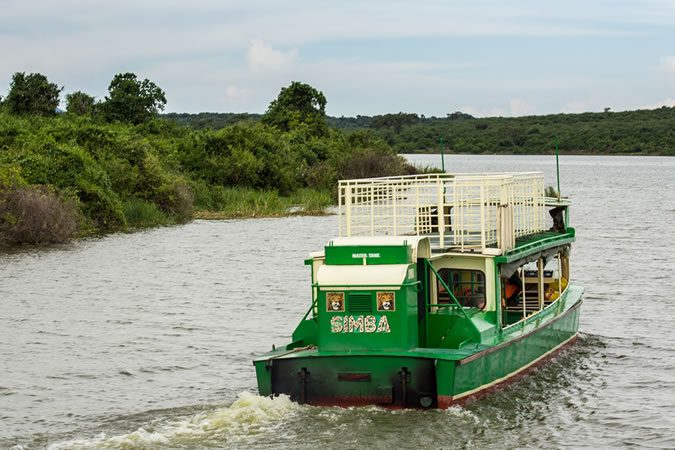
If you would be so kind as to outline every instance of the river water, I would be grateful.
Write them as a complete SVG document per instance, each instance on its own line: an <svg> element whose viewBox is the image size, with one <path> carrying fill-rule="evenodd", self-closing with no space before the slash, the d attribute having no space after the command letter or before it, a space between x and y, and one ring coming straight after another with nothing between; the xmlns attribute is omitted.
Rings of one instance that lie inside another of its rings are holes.
<svg viewBox="0 0 675 450"><path fill-rule="evenodd" d="M566 156L561 159L562 191L576 202L571 218L579 236L572 255L572 281L586 287L578 343L526 378L483 399L444 411L392 411L376 408L322 408L296 405L284 398L270 399L256 396L252 356L285 342L310 303L309 272L302 262L309 252L320 249L337 231L336 216L194 222L184 225L82 240L69 245L23 249L0 255L0 448L253 448L361 448L545 448L675 447L675 222L675 158ZM555 184L555 158L528 156L446 156L446 167L450 172L544 170L549 184ZM439 164L438 155L410 156L418 164Z"/></svg>

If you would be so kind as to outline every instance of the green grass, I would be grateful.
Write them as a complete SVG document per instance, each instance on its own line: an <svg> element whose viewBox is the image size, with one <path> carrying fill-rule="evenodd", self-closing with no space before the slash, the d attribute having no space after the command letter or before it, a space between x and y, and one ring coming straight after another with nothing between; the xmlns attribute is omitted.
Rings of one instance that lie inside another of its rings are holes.
<svg viewBox="0 0 675 450"><path fill-rule="evenodd" d="M218 192L218 202L223 206L218 210L202 210L195 213L196 218L216 219L229 218L274 217L293 215L320 215L325 214L325 209L335 203L330 192L306 188L298 190L288 196L281 196L277 191L269 190L259 190L247 188L231 188L224 188Z"/></svg>
<svg viewBox="0 0 675 450"><path fill-rule="evenodd" d="M144 228L161 225L165 225L171 222L166 214L161 211L156 204L140 199L129 199L123 203L123 211L127 221L128 226L131 228Z"/></svg>
<svg viewBox="0 0 675 450"><path fill-rule="evenodd" d="M547 197L556 198L558 197L558 193L555 187L551 185L550 185L546 187L544 191L544 196Z"/></svg>

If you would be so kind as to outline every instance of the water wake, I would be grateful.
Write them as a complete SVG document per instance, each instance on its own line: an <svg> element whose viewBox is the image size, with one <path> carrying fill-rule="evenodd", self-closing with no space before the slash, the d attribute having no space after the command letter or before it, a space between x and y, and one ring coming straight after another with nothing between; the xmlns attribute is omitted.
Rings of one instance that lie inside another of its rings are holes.
<svg viewBox="0 0 675 450"><path fill-rule="evenodd" d="M93 438L72 440L48 445L49 450L105 448L121 449L154 448L190 448L195 446L204 447L215 446L219 447L245 443L282 425L284 419L289 418L301 408L298 404L291 402L287 396L280 396L275 398L263 397L247 392L242 392L230 406L200 413L184 419L170 422L156 426L140 428L130 433L116 436L107 436L103 433Z"/></svg>

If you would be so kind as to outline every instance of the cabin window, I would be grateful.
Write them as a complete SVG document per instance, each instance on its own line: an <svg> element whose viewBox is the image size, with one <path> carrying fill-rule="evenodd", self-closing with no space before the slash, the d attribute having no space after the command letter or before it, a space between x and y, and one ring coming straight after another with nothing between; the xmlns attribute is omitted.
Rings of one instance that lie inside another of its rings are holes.
<svg viewBox="0 0 675 450"><path fill-rule="evenodd" d="M442 278L460 304L465 307L475 307L480 309L484 309L486 305L485 282L485 277L483 272L476 270L455 269L443 268L438 271L438 275ZM453 302L450 296L440 280L437 280L438 304L448 304Z"/></svg>

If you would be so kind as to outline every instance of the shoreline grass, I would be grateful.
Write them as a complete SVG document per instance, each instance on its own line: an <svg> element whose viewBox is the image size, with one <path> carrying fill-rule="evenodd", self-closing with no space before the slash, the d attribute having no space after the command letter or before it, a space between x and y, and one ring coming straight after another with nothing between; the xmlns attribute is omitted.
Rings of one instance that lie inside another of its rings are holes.
<svg viewBox="0 0 675 450"><path fill-rule="evenodd" d="M298 216L299 215L310 216L327 215L326 209L335 205L331 192L327 191L308 188L300 189L286 196L281 195L275 190L260 190L248 188L224 188L217 193L219 208L207 209L197 209L191 216L195 219L203 219L214 220L240 218L252 218Z"/></svg>

